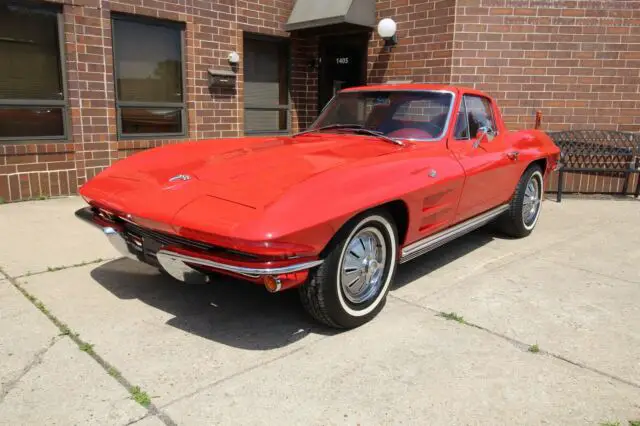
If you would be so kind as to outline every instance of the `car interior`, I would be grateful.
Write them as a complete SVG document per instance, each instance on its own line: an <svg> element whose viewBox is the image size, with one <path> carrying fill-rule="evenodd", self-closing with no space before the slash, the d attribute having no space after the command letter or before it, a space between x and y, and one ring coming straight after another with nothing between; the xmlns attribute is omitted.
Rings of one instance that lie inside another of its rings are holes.
<svg viewBox="0 0 640 426"><path fill-rule="evenodd" d="M446 112L437 115L429 120L419 119L417 118L426 118L425 114L419 117L402 112L402 108L410 102L394 103L387 105L374 105L365 123L365 127L379 131L390 137L413 139L429 139L434 138L440 135L444 129L447 117Z"/></svg>

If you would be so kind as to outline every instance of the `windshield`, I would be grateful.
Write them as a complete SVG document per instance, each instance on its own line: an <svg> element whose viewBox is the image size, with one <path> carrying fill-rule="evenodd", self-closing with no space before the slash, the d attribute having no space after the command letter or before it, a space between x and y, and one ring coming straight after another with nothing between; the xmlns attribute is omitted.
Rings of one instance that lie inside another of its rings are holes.
<svg viewBox="0 0 640 426"><path fill-rule="evenodd" d="M374 131L391 138L417 140L435 140L440 138L444 135L453 102L453 94L448 92L424 91L368 91L346 92L338 94L326 107L309 130L318 129L328 126L346 126L350 125Z"/></svg>

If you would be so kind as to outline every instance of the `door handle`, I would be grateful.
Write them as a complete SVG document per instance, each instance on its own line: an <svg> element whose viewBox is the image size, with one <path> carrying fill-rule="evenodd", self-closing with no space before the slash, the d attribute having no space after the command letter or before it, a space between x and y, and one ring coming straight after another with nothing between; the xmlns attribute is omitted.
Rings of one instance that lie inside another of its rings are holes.
<svg viewBox="0 0 640 426"><path fill-rule="evenodd" d="M519 153L518 151L514 151L507 153L507 157L512 160L514 161L518 159Z"/></svg>

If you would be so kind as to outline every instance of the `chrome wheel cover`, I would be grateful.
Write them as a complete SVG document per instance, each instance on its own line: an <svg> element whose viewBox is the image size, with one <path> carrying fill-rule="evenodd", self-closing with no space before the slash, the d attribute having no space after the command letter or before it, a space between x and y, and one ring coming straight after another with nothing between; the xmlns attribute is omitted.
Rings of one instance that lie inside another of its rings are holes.
<svg viewBox="0 0 640 426"><path fill-rule="evenodd" d="M531 176L531 177L526 187L523 202L522 219L525 226L530 226L534 224L536 220L540 208L541 196L541 182L536 174Z"/></svg>
<svg viewBox="0 0 640 426"><path fill-rule="evenodd" d="M366 227L356 233L348 243L341 260L340 281L342 292L348 301L355 304L359 304L367 301L376 296L383 284L385 266L387 259L387 246L383 234L376 227Z"/></svg>

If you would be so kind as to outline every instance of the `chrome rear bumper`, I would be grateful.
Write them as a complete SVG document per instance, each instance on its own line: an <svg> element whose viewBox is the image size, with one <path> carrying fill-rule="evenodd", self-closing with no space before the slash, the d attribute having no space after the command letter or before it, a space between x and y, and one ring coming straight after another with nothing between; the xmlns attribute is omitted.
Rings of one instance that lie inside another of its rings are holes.
<svg viewBox="0 0 640 426"><path fill-rule="evenodd" d="M156 254L157 261L168 274L181 281L188 281L191 276L201 273L188 265L194 265L248 277L254 279L266 276L275 276L293 273L307 270L322 264L324 260L308 260L298 263L275 267L256 267L240 266L186 254L178 253L169 249L161 248ZM101 225L95 222L93 213L90 208L84 208L75 212L76 216L81 219L100 229L121 255L139 261L140 259L129 247L137 248L133 245L128 243L121 233L115 228Z"/></svg>

